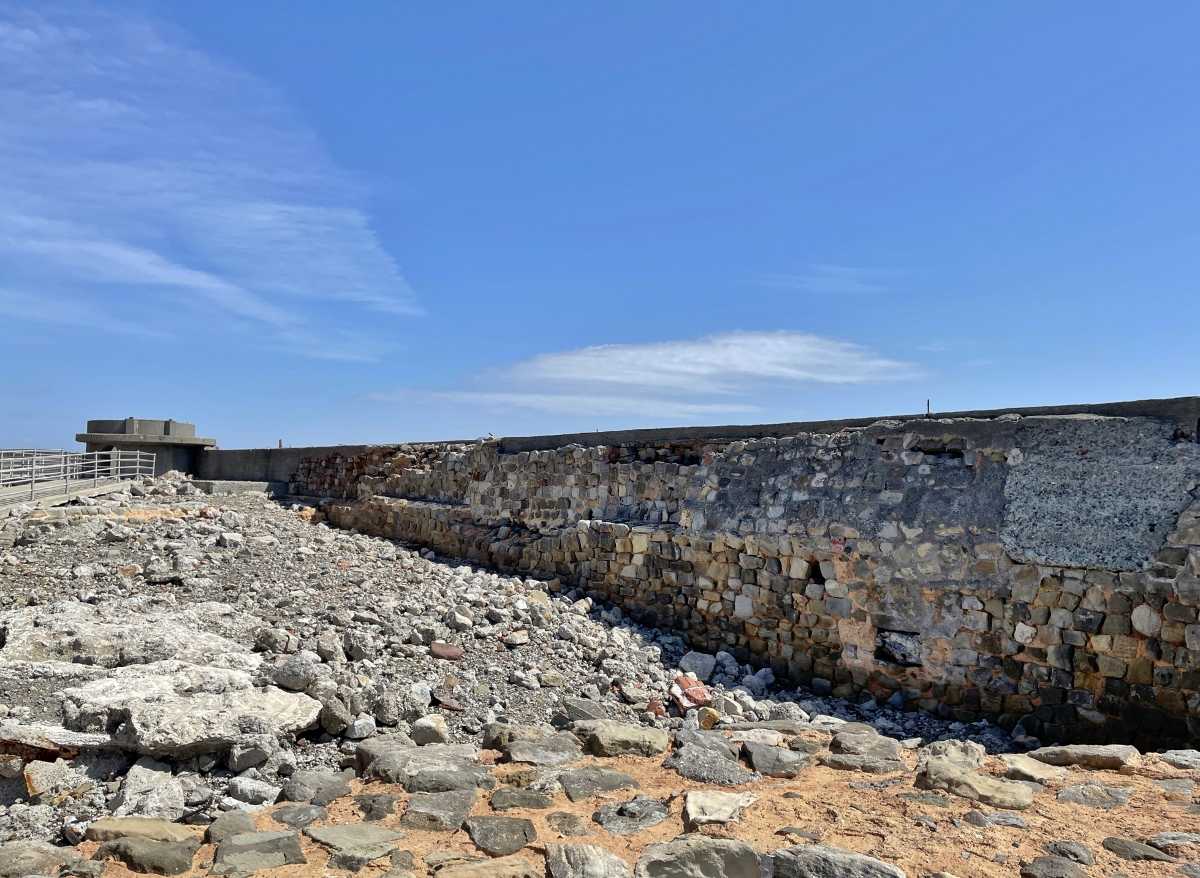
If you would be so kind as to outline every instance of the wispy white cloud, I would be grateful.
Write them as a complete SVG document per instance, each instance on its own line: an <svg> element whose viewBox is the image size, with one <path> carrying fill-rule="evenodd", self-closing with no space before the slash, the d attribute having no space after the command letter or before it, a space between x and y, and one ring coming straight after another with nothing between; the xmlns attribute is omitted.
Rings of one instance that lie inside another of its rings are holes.
<svg viewBox="0 0 1200 878"><path fill-rule="evenodd" d="M813 264L801 273L773 273L761 275L755 280L762 286L826 295L856 295L885 293L899 274L896 270L868 268L829 264Z"/></svg>
<svg viewBox="0 0 1200 878"><path fill-rule="evenodd" d="M592 346L565 352L542 354L482 377L483 389L411 390L373 394L374 401L440 400L502 408L519 408L576 416L629 416L655 421L670 419L690 421L762 411L760 400L777 391L815 384L841 385L911 379L922 374L914 364L882 355L864 346L808 333L784 331L764 332L738 331L685 340Z"/></svg>
<svg viewBox="0 0 1200 878"><path fill-rule="evenodd" d="M153 338L169 338L171 334L133 322L123 320L88 301L62 298L51 299L0 289L0 315L10 321L81 329L93 332L124 334Z"/></svg>
<svg viewBox="0 0 1200 878"><path fill-rule="evenodd" d="M561 353L543 354L511 367L510 377L523 382L563 382L573 384L610 384L663 389L691 393L729 394L743 392L747 386L759 382L851 384L914 377L918 370L912 364L881 355L861 345L802 332L778 331L770 332L731 332L690 340L629 344L599 345Z"/></svg>
<svg viewBox="0 0 1200 878"><path fill-rule="evenodd" d="M0 225L0 262L17 288L43 290L46 299L104 302L106 311L118 307L121 296L148 299L176 298L207 303L231 320L246 320L265 329L272 347L323 357L353 355L350 323L365 311L404 316L421 313L415 296L370 225L362 189L327 156L314 132L267 83L188 46L183 38L151 20L90 5L55 7L7 5L0 0ZM218 331L227 321L219 319L197 328ZM120 320L140 320L130 307ZM363 337L362 351L380 348Z"/></svg>

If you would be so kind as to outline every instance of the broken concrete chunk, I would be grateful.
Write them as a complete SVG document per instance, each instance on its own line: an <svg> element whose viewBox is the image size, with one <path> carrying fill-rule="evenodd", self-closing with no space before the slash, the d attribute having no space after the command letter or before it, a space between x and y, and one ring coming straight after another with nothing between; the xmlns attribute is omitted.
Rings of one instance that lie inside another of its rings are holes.
<svg viewBox="0 0 1200 878"><path fill-rule="evenodd" d="M84 732L112 729L112 737L119 745L147 755L177 758L226 750L243 736L243 718L251 718L263 733L281 737L314 726L322 705L305 694L287 692L274 687L256 688L248 672L167 661L114 669L108 676L62 691L66 725Z"/></svg>

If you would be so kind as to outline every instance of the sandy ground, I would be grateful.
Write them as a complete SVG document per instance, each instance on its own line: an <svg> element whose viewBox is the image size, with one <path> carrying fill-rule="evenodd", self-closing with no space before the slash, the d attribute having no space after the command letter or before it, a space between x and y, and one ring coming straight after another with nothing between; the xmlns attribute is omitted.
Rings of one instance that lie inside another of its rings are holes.
<svg viewBox="0 0 1200 878"><path fill-rule="evenodd" d="M707 832L741 839L762 853L809 840L776 834L783 827L798 827L825 844L865 853L902 867L913 878L944 871L966 878L1019 875L1020 863L1045 853L1044 844L1052 840L1074 840L1090 846L1098 861L1087 873L1099 876L1178 876L1178 864L1126 862L1100 847L1104 838L1113 834L1138 839L1163 831L1200 832L1200 816L1191 800L1173 799L1153 782L1167 777L1200 780L1200 772L1178 771L1149 757L1144 765L1124 773L1071 769L1067 779L1037 796L1032 807L1021 813L1029 828L975 827L961 818L976 806L965 799L934 793L941 805L905 797L918 793L931 799L929 792L914 790L911 773L876 776L812 766L795 780L766 780L734 789L758 796L738 823ZM684 792L703 787L662 768L657 759L618 758L584 761L624 771L639 779L641 793L670 801L670 816L663 822L630 838L609 834L589 819L599 805L632 797L631 791L620 791L575 804L560 793L546 811L514 809L502 814L529 818L537 827L538 839L519 855L541 863L541 845L563 839L544 819L552 811L567 811L587 818L595 833L567 838L566 842L596 844L616 853L632 865L644 846L681 835ZM1054 788L1087 780L1132 788L1129 804L1107 812L1056 801ZM434 852L457 851L467 857L482 856L464 832L438 833L407 830L402 849L413 852L419 875L425 875L423 857ZM261 872L266 878L311 878L328 874L326 850L305 838L303 844L309 863ZM400 787L385 784L355 782L354 793L388 793L401 799L394 814L376 824L398 828L407 796ZM351 798L330 805L328 823L356 823L362 818ZM214 856L212 845L201 848L191 875L205 874ZM518 780L524 771L518 766L498 766L497 778ZM261 830L286 830L264 811L256 819ZM386 858L363 869L361 875L371 878L389 870ZM117 863L107 864L105 878L124 878L132 873ZM485 795L480 796L471 814L492 814ZM988 766L995 771L999 761L991 759ZM81 848L90 854L96 845Z"/></svg>

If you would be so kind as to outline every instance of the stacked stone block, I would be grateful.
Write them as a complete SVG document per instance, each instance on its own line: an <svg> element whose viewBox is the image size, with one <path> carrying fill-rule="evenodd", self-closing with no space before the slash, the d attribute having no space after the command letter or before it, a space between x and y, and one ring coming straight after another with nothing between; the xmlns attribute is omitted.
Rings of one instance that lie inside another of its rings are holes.
<svg viewBox="0 0 1200 878"><path fill-rule="evenodd" d="M311 460L301 475L343 500L327 507L332 522L501 568L552 577L602 596L641 620L682 631L700 650L723 650L842 695L864 692L966 720L989 716L1051 740L1184 740L1200 734L1200 446L1152 418L1010 418L987 421L884 422L865 429L767 439L582 447L504 454L497 443L398 447L358 462Z"/></svg>

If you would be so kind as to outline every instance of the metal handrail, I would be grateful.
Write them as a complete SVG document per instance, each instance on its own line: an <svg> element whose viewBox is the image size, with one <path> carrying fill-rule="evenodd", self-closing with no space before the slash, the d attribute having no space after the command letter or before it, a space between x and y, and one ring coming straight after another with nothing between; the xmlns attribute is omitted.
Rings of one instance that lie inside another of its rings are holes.
<svg viewBox="0 0 1200 878"><path fill-rule="evenodd" d="M0 453L0 508L52 496L67 495L89 488L97 488L129 480L153 477L156 457L155 453L126 450L78 453L31 449L2 449Z"/></svg>

